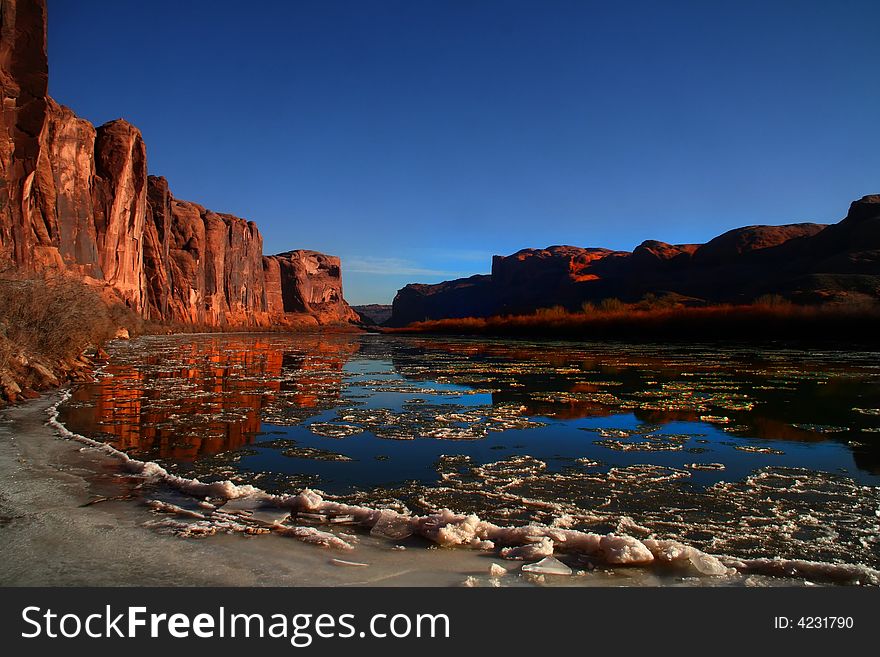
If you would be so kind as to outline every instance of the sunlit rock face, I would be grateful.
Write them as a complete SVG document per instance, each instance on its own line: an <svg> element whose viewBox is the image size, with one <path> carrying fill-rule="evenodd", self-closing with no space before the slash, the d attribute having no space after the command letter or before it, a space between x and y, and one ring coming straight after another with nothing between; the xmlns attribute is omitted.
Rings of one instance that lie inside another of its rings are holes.
<svg viewBox="0 0 880 657"><path fill-rule="evenodd" d="M3 102L0 120L0 268L36 272L64 270L110 290L126 305L152 321L217 326L268 326L276 321L289 324L345 322L358 320L342 297L340 259L309 251L292 251L277 257L276 266L264 267L261 235L255 223L174 198L165 179L147 175L146 147L138 129L120 118L96 128L47 96L46 13L45 0L1 0L0 86Z"/></svg>
<svg viewBox="0 0 880 657"><path fill-rule="evenodd" d="M263 258L263 267L266 272L267 292L267 310L275 316L300 313L312 315L321 323L334 322L358 321L358 316L343 299L340 258L309 250L294 250L288 252Z"/></svg>
<svg viewBox="0 0 880 657"><path fill-rule="evenodd" d="M98 251L98 263L105 281L118 292L129 306L139 312L144 312L144 280L142 241L146 214L146 198L147 176L146 149L139 130L124 120L116 120L97 128L94 154L95 174L92 188L94 220ZM66 224L66 214L60 213L60 224Z"/></svg>
<svg viewBox="0 0 880 657"><path fill-rule="evenodd" d="M48 100L46 96L48 81L48 65L45 45L46 3L19 3L14 0L2 0L0 7L0 92L2 96L2 125L0 131L0 176L2 180L2 202L0 206L0 256L8 263L26 261L35 247L48 237L45 227L34 215L38 214L39 200L34 183L39 162L43 153L42 135L48 112Z"/></svg>
<svg viewBox="0 0 880 657"><path fill-rule="evenodd" d="M123 121L113 121L97 129L47 96L46 11L43 1L19 2L4 0L2 4L2 44L0 54L3 105L0 150L3 186L0 207L0 256L5 264L32 271L67 269L106 283L134 310L144 311L141 238L146 205L146 151L138 129Z"/></svg>
<svg viewBox="0 0 880 657"><path fill-rule="evenodd" d="M563 246L522 250L509 256L494 256L491 274L433 284L411 284L398 291L389 325L400 326L416 321L435 319L531 313L538 309L558 306L578 311L583 304L613 297L627 302L638 301L648 295L666 296L694 304L719 303L748 303L766 294L777 294L802 303L875 300L880 298L880 194L854 201L846 218L831 227L810 222L778 226L749 226L729 231L702 245L692 244L673 245L648 239L630 252Z"/></svg>
<svg viewBox="0 0 880 657"><path fill-rule="evenodd" d="M264 302L262 259L262 237L254 223L229 215L215 213L197 204L172 198L170 200L169 241L169 264L170 292L166 318L176 322L215 325L267 325Z"/></svg>

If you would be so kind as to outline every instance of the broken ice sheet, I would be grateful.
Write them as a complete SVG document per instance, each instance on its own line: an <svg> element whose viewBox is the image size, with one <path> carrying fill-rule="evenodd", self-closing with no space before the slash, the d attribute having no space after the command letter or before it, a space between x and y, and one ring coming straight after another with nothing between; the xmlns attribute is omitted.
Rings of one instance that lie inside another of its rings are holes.
<svg viewBox="0 0 880 657"><path fill-rule="evenodd" d="M383 511L380 515L378 520L371 530L371 535L387 538L393 540L400 540L408 537L413 534L413 529L411 523L411 519L393 511Z"/></svg>
<svg viewBox="0 0 880 657"><path fill-rule="evenodd" d="M505 575L508 573L507 569L500 565L496 563L492 563L489 568L489 575L492 577L500 577Z"/></svg>
<svg viewBox="0 0 880 657"><path fill-rule="evenodd" d="M817 433L841 433L849 431L848 427L828 425L803 423L794 423L792 426L796 428Z"/></svg>
<svg viewBox="0 0 880 657"><path fill-rule="evenodd" d="M289 517L290 511L276 506L262 496L256 495L237 498L228 501L217 511L222 514L233 514L240 517L244 520L250 520L261 524L270 525L280 524Z"/></svg>
<svg viewBox="0 0 880 657"><path fill-rule="evenodd" d="M282 523L290 516L290 512L287 510L267 506L256 509L246 518L256 522L268 525L273 525Z"/></svg>
<svg viewBox="0 0 880 657"><path fill-rule="evenodd" d="M572 569L554 557L549 556L537 562L529 564L525 564L521 567L523 572L542 575L572 575Z"/></svg>
<svg viewBox="0 0 880 657"><path fill-rule="evenodd" d="M307 426L311 432L317 435L333 438L342 438L358 434L363 432L363 428L352 424L334 423L328 423L312 423Z"/></svg>
<svg viewBox="0 0 880 657"><path fill-rule="evenodd" d="M751 453L774 455L784 455L784 452L780 450L772 448L749 445L738 445L733 448L740 451Z"/></svg>
<svg viewBox="0 0 880 657"><path fill-rule="evenodd" d="M235 498L228 501L222 506L222 511L229 513L234 513L251 512L265 505L267 500L262 496L242 496L244 497Z"/></svg>

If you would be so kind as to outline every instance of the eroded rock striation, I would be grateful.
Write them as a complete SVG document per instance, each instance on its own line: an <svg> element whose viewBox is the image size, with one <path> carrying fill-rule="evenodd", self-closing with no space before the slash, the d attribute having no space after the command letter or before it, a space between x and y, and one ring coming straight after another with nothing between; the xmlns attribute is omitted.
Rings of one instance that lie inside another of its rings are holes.
<svg viewBox="0 0 880 657"><path fill-rule="evenodd" d="M303 325L358 321L342 296L340 259L311 251L294 251L264 258L261 235L255 223L173 197L166 179L147 175L146 146L139 130L121 118L96 128L47 96L46 0L0 0L0 90L3 96L0 123L0 271L12 269L39 273L51 269L73 273L92 283L109 288L130 308L149 320L214 327L239 326Z"/></svg>
<svg viewBox="0 0 880 657"><path fill-rule="evenodd" d="M649 295L664 296L694 304L717 303L747 303L766 295L779 295L801 303L880 301L880 195L872 195L853 202L845 219L834 225L803 223L779 226L749 226L731 230L702 245L692 244L673 245L657 241L645 241L631 252L569 246L552 246L545 249L525 249L509 256L494 256L491 273L434 284L410 284L397 292L389 325L400 326L423 320L531 313L538 309L559 306L578 311L584 303L613 298L632 303Z"/></svg>

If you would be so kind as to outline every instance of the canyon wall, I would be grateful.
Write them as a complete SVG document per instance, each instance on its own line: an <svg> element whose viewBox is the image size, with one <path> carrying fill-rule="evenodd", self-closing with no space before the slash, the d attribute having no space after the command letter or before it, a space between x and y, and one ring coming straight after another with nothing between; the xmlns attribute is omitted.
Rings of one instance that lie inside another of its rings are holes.
<svg viewBox="0 0 880 657"><path fill-rule="evenodd" d="M40 273L52 270L69 272L113 291L120 301L149 320L211 327L301 325L357 321L357 316L343 299L339 259L310 251L293 251L264 259L262 237L255 223L173 197L166 179L147 175L146 146L138 129L121 119L96 128L47 96L46 0L0 0L0 85L3 99L0 121L0 270Z"/></svg>
<svg viewBox="0 0 880 657"><path fill-rule="evenodd" d="M631 303L652 295L685 304L748 303L764 295L778 295L799 303L843 302L858 303L880 301L880 194L854 201L845 219L830 226L808 223L779 226L751 226L731 230L704 244L675 245L647 240L630 252L556 245L545 249L525 249L509 256L494 256L490 274L431 284L410 284L397 292L388 325L401 326L423 320L531 313L538 309L560 306L572 311L610 297Z"/></svg>

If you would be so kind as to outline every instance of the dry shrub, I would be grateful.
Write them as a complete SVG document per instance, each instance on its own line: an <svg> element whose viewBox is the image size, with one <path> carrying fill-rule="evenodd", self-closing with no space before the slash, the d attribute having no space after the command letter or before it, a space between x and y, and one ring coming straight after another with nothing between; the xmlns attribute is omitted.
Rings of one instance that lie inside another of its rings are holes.
<svg viewBox="0 0 880 657"><path fill-rule="evenodd" d="M541 308L535 311L535 316L543 321L552 321L565 317L568 313L564 307L558 305L548 308Z"/></svg>
<svg viewBox="0 0 880 657"><path fill-rule="evenodd" d="M872 303L799 306L780 298L762 298L758 303L738 305L723 304L697 307L658 304L627 304L615 299L603 301L598 308L585 304L581 312L540 312L530 315L500 316L481 318L445 319L414 323L401 329L385 329L385 332L545 336L578 339L604 339L634 341L712 342L778 342L793 343L806 342L846 346L854 344L880 345L880 303Z"/></svg>
<svg viewBox="0 0 880 657"><path fill-rule="evenodd" d="M0 365L5 365L15 353L34 355L54 361L60 361L77 357L90 345L99 345L112 337L120 326L135 328L132 312L120 304L108 304L95 289L72 277L63 275L53 275L40 278L0 278L0 336L4 345L0 349Z"/></svg>
<svg viewBox="0 0 880 657"><path fill-rule="evenodd" d="M7 339L3 333L3 328L0 324L0 371L7 369L10 361L14 355L14 345Z"/></svg>
<svg viewBox="0 0 880 657"><path fill-rule="evenodd" d="M620 300L616 298L605 298L599 303L598 310L602 313L613 313L627 310L627 306Z"/></svg>

